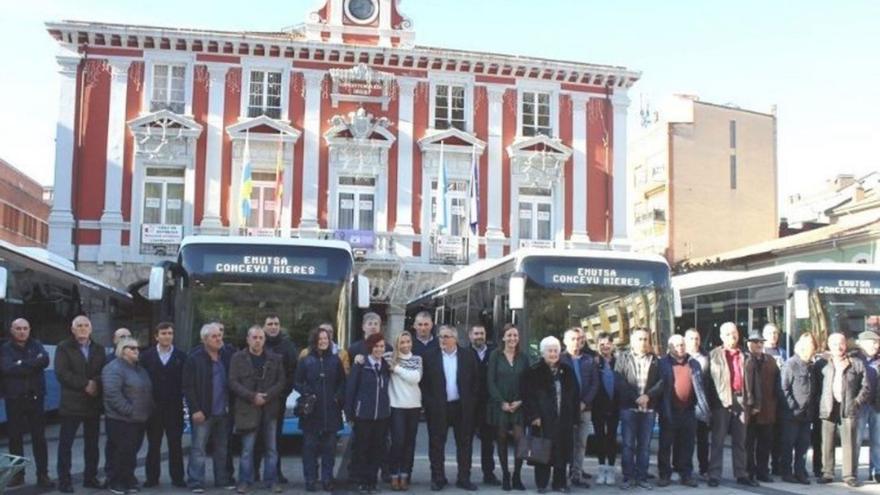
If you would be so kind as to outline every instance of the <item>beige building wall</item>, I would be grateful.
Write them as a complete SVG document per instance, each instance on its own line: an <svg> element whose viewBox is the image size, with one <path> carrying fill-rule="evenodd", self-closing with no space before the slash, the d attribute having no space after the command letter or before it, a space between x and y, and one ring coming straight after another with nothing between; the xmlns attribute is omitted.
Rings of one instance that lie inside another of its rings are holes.
<svg viewBox="0 0 880 495"><path fill-rule="evenodd" d="M777 237L777 181L775 116L696 101L693 105L693 123L673 123L669 125L670 138L669 197L670 242L668 256L672 263L686 258L708 256ZM731 183L731 155L736 156L735 187ZM731 148L730 121L736 122L735 146Z"/></svg>

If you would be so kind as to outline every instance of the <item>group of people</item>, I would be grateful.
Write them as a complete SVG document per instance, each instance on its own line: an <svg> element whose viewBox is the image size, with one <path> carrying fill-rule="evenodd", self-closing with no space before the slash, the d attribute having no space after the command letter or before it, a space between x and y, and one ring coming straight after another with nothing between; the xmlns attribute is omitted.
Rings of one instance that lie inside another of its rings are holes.
<svg viewBox="0 0 880 495"><path fill-rule="evenodd" d="M681 485L695 488L702 477L713 487L720 485L726 437L730 436L733 473L738 484L756 486L780 476L785 482L810 484L805 455L812 445L814 474L820 484L834 481L835 434L841 437L843 482L858 487L857 462L862 438L870 437L871 477L880 483L880 393L875 393L880 365L880 335L867 330L858 336L858 350L849 352L844 334L831 334L822 353L811 333L800 334L790 358L778 345L779 331L772 323L748 335L745 350L734 322L720 325L721 345L704 354L697 329L669 337L666 356L655 355L648 328L631 329L628 349L617 351L612 334L595 335L596 350L585 344L584 330L574 327L539 341L540 358L532 363L515 325L505 325L495 347L487 342L486 328L476 325L467 330L468 342L460 342L458 329L444 324L435 329L430 313L416 314L411 330L399 333L391 342L383 335L380 315L367 312L362 321L363 339L342 350L334 341L333 327L327 323L311 330L307 348L298 353L275 314L249 329L243 350L224 343L222 322L206 323L200 330L201 344L188 353L174 347L174 324L161 322L154 331L155 344L142 351L127 329L116 330L112 356L91 339L91 322L83 315L72 320L71 338L58 345L54 361L61 392L57 472L59 492L72 493L71 454L73 440L82 424L85 465L83 487L108 489L117 494L137 492L136 456L146 435L148 444L144 487L158 486L163 436L167 443L169 474L173 485L201 493L207 488L205 465L210 442L214 485L246 493L260 480L275 493L286 483L277 449L289 394L295 389L300 395L295 412L303 435L302 465L306 491L333 491L337 440L344 421L352 423L350 479L363 494L375 491L381 474L394 491L409 491L413 469L416 435L422 414L427 422L431 490L440 491L447 485L445 447L451 427L456 450L456 487L469 491L478 490L471 476L473 438L479 438L482 482L507 490L526 490L522 477L523 457L515 454L511 470L509 449L536 437L552 444L547 462L533 462L536 490L568 492L571 486L619 483L615 463L620 449L621 465L620 488L652 488L648 468L655 421L660 425L656 485L668 486L676 474ZM31 334L28 321L16 319L0 352L11 454L22 455L24 433L31 433L38 486L54 487L48 472L43 403L49 354ZM106 434L104 480L98 479L99 421L104 413ZM584 471L584 457L591 434L599 465L594 475ZM186 411L193 439L185 472L181 445ZM229 443L234 432L242 439L236 482ZM502 477L495 477L496 455ZM23 473L10 486L24 482Z"/></svg>

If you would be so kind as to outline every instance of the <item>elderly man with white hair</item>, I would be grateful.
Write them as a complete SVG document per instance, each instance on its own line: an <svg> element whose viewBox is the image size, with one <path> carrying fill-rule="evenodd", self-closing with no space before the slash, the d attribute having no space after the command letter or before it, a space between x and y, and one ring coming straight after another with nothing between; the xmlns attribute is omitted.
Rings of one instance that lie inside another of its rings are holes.
<svg viewBox="0 0 880 495"><path fill-rule="evenodd" d="M698 421L708 422L709 418L709 410L703 387L702 368L697 360L688 355L684 336L676 334L668 339L668 355L660 360L660 374L663 385L663 394L660 403L660 443L658 453L659 486L667 486L670 482L672 471L678 472L682 485L696 488L697 482L693 476L693 457Z"/></svg>
<svg viewBox="0 0 880 495"><path fill-rule="evenodd" d="M663 385L660 375L658 358L651 352L650 341L650 332L647 328L637 327L632 330L630 336L630 350L620 354L615 364L615 373L617 377L616 393L619 400L623 443L621 461L623 473L622 489L639 487L651 490L652 486L648 481L648 471L651 438L656 416L655 411L663 392Z"/></svg>
<svg viewBox="0 0 880 495"><path fill-rule="evenodd" d="M521 392L524 423L532 428L532 433L552 440L553 447L549 465L535 465L535 482L539 493L545 493L552 474L552 490L567 492L566 468L572 457L573 441L572 432L579 415L579 390L576 377L572 368L560 360L561 344L557 337L547 336L540 343L541 359L527 370L521 382Z"/></svg>

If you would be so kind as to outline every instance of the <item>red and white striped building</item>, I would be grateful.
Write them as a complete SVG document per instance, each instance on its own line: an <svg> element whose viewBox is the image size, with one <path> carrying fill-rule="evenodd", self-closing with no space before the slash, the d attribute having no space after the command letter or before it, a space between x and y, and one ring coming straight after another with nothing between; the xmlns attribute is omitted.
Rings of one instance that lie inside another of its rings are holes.
<svg viewBox="0 0 880 495"><path fill-rule="evenodd" d="M417 46L411 21L400 12L396 0L329 0L302 25L282 32L233 32L65 21L47 23L47 30L59 43L60 107L58 116L54 204L50 218L49 248L108 280L127 283L143 275L148 265L171 255L182 234L333 236L349 239L375 277L377 301L394 292L394 282L416 275L449 272L449 266L502 255L525 246L575 247L626 238L626 141L627 91L640 75L623 67ZM252 165L249 218L242 218L242 163L246 153ZM435 212L438 197L446 203L446 229L438 229ZM475 174L477 232L471 233L471 189ZM445 169L446 193L437 194L439 169Z"/></svg>

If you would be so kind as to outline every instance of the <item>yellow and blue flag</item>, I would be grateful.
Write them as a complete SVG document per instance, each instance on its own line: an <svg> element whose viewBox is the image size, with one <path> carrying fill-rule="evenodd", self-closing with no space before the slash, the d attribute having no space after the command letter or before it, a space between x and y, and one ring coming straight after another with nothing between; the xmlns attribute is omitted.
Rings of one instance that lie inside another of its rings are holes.
<svg viewBox="0 0 880 495"><path fill-rule="evenodd" d="M249 142L248 135L246 135L243 157L243 163L240 188L241 215L240 222L240 226L246 226L251 212L251 196L253 187L252 174L252 166L249 149Z"/></svg>

